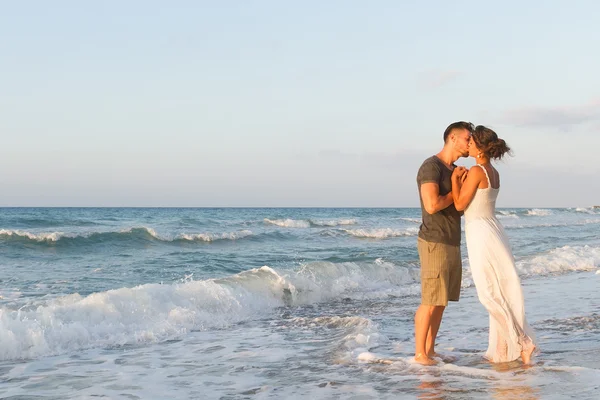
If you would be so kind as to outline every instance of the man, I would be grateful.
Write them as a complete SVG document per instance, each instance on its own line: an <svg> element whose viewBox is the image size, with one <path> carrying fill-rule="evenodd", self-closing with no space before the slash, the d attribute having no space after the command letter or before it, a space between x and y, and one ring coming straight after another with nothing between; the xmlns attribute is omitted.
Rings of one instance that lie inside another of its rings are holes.
<svg viewBox="0 0 600 400"><path fill-rule="evenodd" d="M421 304L415 313L415 361L425 365L432 365L436 363L432 358L438 355L435 351L435 341L445 308L449 301L459 301L462 273L462 267L460 250L461 234L461 214L454 208L451 186L451 174L457 166L453 163L461 157L467 157L469 152L469 144L473 130L473 124L462 121L450 124L444 132L444 147L439 153L425 160L418 171L417 182L419 188L422 217L418 238L418 251L421 264Z"/></svg>

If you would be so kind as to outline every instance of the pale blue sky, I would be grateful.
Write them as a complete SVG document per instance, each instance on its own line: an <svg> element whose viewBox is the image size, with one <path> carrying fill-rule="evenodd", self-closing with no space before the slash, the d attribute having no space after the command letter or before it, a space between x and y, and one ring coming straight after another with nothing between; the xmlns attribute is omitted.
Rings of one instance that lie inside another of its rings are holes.
<svg viewBox="0 0 600 400"><path fill-rule="evenodd" d="M493 127L514 149L514 156L500 166L504 180L499 206L587 206L600 203L598 151L600 147L600 30L597 26L600 4L592 1L503 2L492 5L479 1L249 1L98 1L0 2L0 164L1 206L418 206L415 175L421 160L441 149L443 129L452 121L464 119Z"/></svg>

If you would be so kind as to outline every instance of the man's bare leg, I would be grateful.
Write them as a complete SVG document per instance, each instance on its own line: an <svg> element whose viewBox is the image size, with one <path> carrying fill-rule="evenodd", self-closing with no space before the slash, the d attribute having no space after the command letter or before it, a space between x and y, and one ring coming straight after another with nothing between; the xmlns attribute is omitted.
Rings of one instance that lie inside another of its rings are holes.
<svg viewBox="0 0 600 400"><path fill-rule="evenodd" d="M415 361L425 365L434 365L436 362L427 355L426 344L431 327L432 317L435 312L434 311L437 306L420 305L415 314Z"/></svg>
<svg viewBox="0 0 600 400"><path fill-rule="evenodd" d="M438 331L441 324L442 318L445 308L445 306L434 306L431 315L430 324L430 328L427 337L425 347L427 356L431 358L440 355L435 352L435 344L437 336Z"/></svg>

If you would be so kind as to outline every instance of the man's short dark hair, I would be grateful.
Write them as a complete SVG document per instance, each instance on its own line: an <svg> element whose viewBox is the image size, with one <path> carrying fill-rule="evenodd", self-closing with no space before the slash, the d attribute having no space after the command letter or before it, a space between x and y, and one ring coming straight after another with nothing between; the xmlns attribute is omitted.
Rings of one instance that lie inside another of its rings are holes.
<svg viewBox="0 0 600 400"><path fill-rule="evenodd" d="M449 125L444 132L444 137L443 135L444 142L446 142L448 137L454 129L465 129L472 133L474 132L474 126L472 123L464 121L458 121L460 122L455 122Z"/></svg>

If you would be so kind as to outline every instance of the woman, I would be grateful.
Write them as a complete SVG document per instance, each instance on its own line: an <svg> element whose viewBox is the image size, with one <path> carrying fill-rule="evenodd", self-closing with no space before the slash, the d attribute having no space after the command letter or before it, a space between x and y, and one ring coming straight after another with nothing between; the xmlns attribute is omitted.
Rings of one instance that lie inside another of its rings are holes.
<svg viewBox="0 0 600 400"><path fill-rule="evenodd" d="M477 165L468 171L463 167L456 168L452 177L453 196L456 209L460 211L464 210L466 239L470 267L479 298L489 313L489 345L485 356L492 362L508 362L521 358L524 364L528 364L536 347L532 331L525 318L523 293L508 239L502 226L495 216L495 206L499 191L500 183L499 173L491 164L491 160L500 159L511 150L501 138L492 130L481 125L476 127L469 145L469 155L475 158Z"/></svg>

